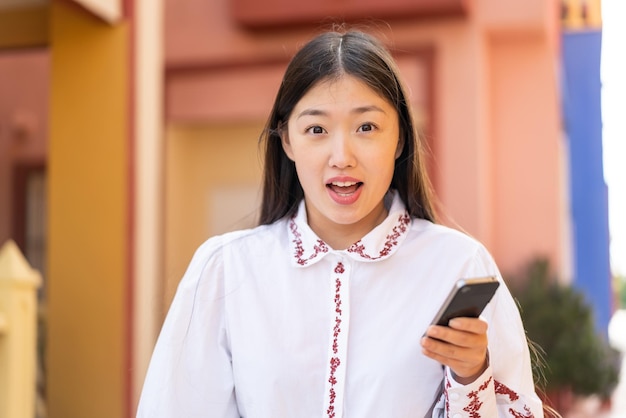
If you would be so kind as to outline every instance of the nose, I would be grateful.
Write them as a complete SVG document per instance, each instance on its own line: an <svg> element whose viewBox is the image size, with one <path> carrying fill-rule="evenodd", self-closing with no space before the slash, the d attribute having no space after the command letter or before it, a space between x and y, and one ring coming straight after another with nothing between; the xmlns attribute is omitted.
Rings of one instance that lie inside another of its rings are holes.
<svg viewBox="0 0 626 418"><path fill-rule="evenodd" d="M340 133L333 136L330 142L329 166L342 169L356 166L356 157L354 151L354 144L349 134Z"/></svg>

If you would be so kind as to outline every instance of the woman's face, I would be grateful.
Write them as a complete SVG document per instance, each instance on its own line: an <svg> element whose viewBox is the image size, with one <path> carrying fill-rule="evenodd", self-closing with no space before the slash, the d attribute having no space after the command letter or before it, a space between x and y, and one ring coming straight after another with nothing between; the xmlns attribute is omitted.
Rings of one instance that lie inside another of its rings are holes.
<svg viewBox="0 0 626 418"><path fill-rule="evenodd" d="M309 224L319 237L336 249L343 249L364 236L382 221L387 214L382 200L392 181L395 159L400 155L403 145L399 139L399 124L397 111L393 106L363 82L353 76L345 75L339 78L320 82L308 91L295 106L288 121L287 130L282 136L283 147L286 154L295 164L299 179L304 191Z"/></svg>

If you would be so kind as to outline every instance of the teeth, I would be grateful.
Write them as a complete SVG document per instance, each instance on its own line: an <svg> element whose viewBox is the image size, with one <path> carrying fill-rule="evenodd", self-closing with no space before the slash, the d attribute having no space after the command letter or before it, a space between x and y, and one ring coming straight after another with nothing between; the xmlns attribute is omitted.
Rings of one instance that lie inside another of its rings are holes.
<svg viewBox="0 0 626 418"><path fill-rule="evenodd" d="M348 187L353 186L357 184L356 182L332 182L331 184L335 186L342 187Z"/></svg>

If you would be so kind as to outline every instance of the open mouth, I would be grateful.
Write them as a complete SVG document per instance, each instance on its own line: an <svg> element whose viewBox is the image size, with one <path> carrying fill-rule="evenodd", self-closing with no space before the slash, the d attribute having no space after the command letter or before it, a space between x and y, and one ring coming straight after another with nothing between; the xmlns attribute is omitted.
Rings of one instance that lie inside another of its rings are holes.
<svg viewBox="0 0 626 418"><path fill-rule="evenodd" d="M362 182L331 182L325 186L330 189L335 193L341 196L346 196L352 194L358 190L363 184Z"/></svg>

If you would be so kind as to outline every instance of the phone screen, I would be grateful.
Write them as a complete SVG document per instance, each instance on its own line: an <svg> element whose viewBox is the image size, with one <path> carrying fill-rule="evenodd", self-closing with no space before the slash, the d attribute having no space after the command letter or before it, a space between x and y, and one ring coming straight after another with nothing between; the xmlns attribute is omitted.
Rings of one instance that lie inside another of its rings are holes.
<svg viewBox="0 0 626 418"><path fill-rule="evenodd" d="M469 279L459 279L433 321L432 324L447 326L450 320L457 317L471 317L475 318L479 317L485 307L492 298L500 283L494 276Z"/></svg>

